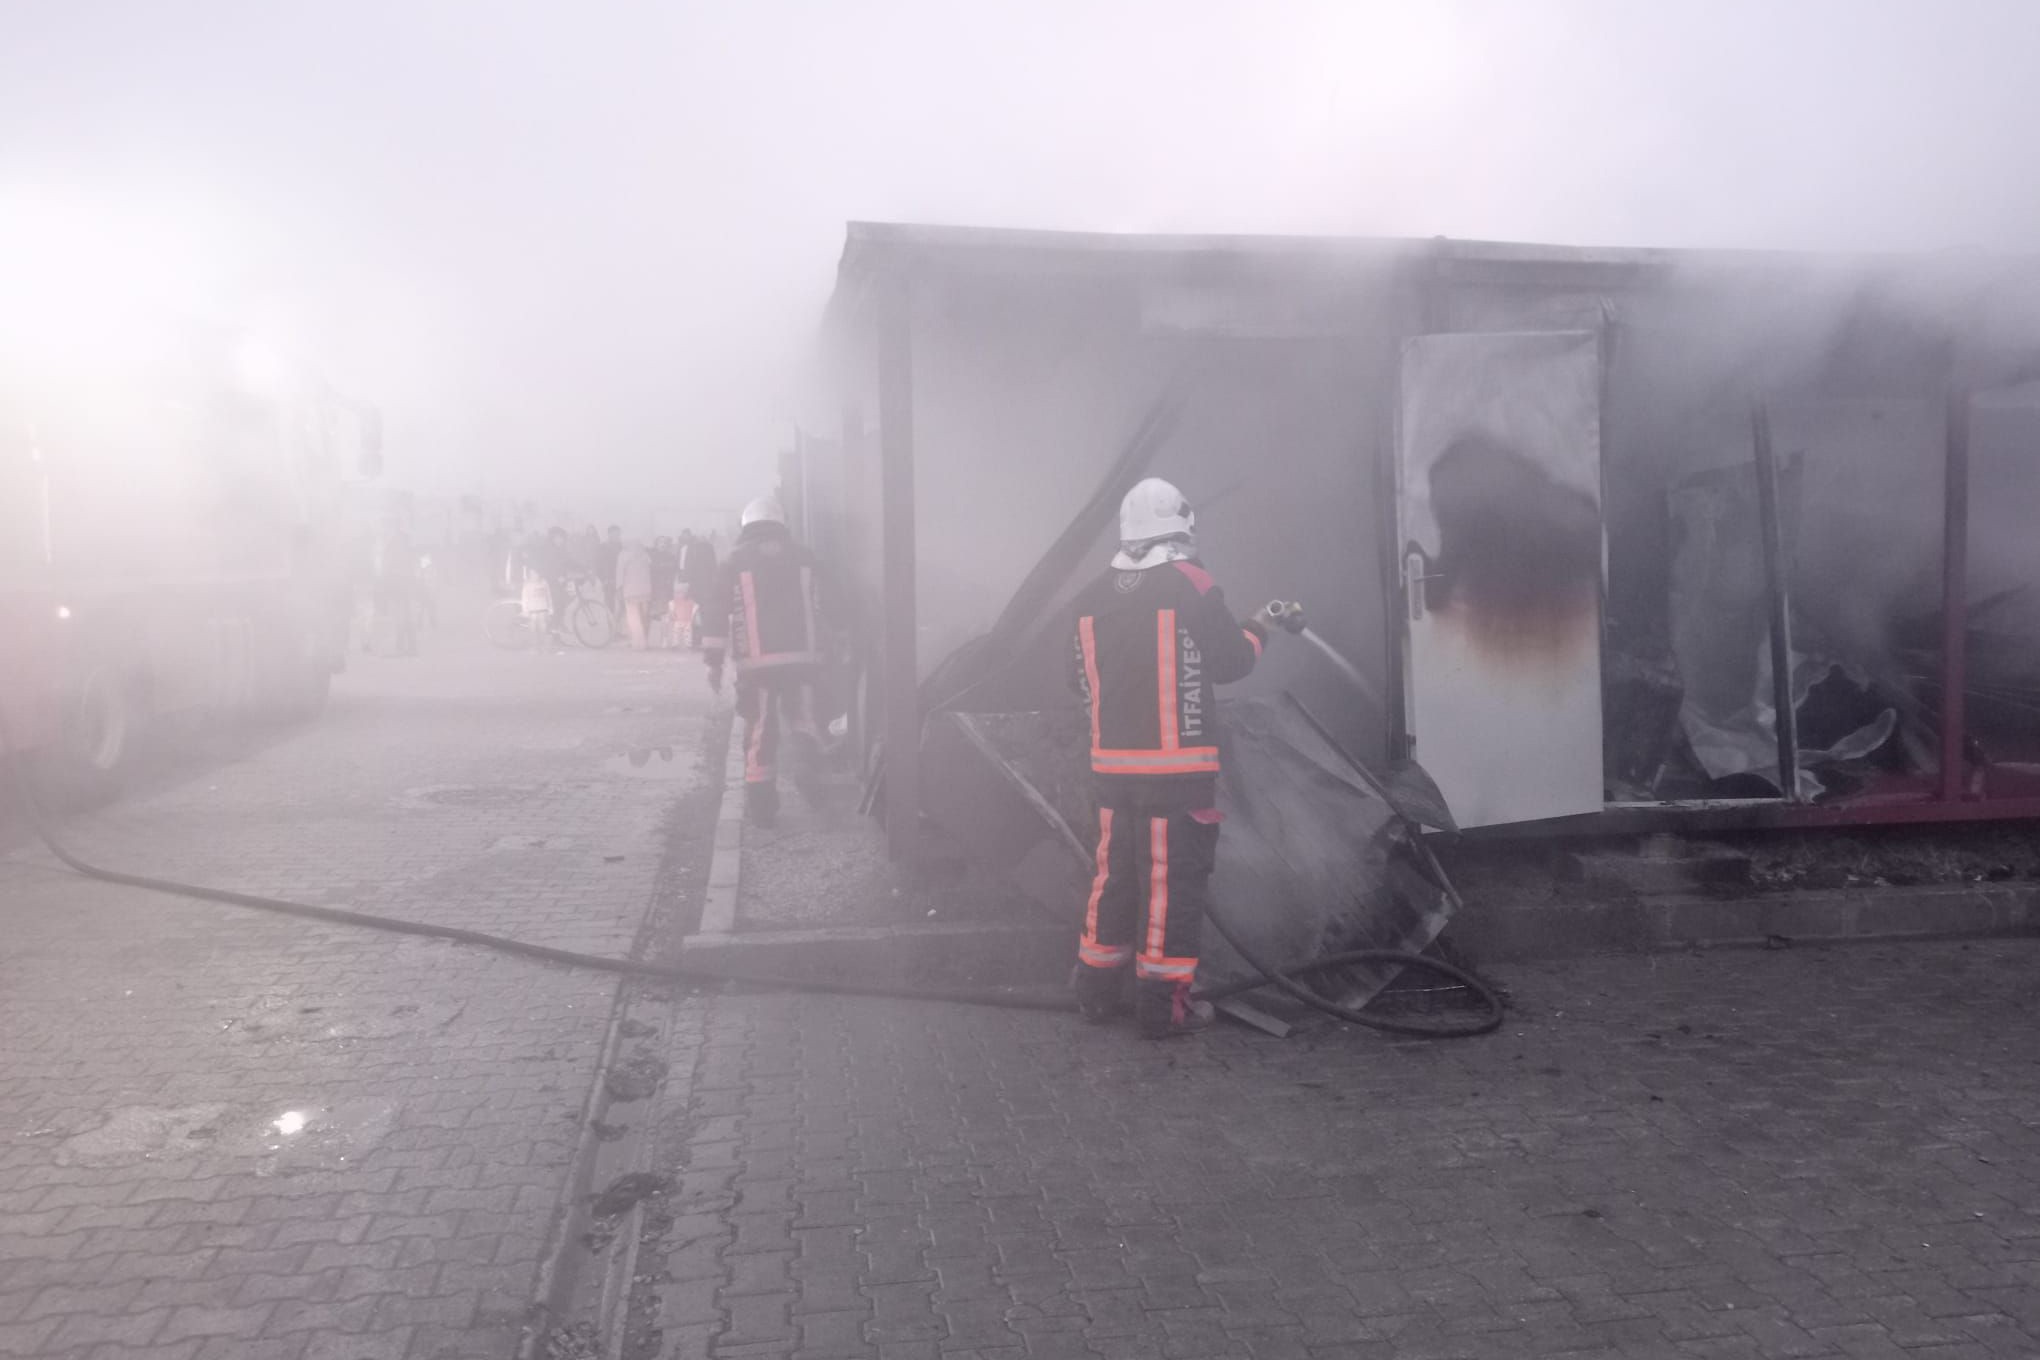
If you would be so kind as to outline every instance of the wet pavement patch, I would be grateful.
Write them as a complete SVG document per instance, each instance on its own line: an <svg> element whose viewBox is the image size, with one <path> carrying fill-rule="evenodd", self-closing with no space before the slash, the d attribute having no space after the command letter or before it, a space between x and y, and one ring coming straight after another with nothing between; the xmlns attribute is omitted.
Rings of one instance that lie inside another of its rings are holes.
<svg viewBox="0 0 2040 1360"><path fill-rule="evenodd" d="M113 1167L199 1156L245 1158L255 1162L258 1176L347 1166L387 1137L396 1124L398 1106L388 1102L355 1099L327 1105L307 1104L287 1108L237 1107L217 1103L175 1107L127 1106L112 1111L103 1124L65 1139L56 1152L56 1162L62 1166Z"/></svg>
<svg viewBox="0 0 2040 1360"><path fill-rule="evenodd" d="M670 745L650 748L635 748L604 759L600 765L606 773L636 778L658 780L677 780L689 778L694 774L697 763L691 754L678 756Z"/></svg>
<svg viewBox="0 0 2040 1360"><path fill-rule="evenodd" d="M57 1164L65 1166L109 1167L198 1155L211 1150L229 1106L218 1104L203 1104L180 1107L125 1106L112 1111L102 1126L66 1138L56 1153Z"/></svg>
<svg viewBox="0 0 2040 1360"><path fill-rule="evenodd" d="M256 998L242 1015L220 1022L221 1031L240 1033L252 1042L333 1043L383 1039L445 1029L459 1019L466 1009L466 1001L435 1001L398 1004L387 1008L352 1005L339 998L287 998L272 994Z"/></svg>
<svg viewBox="0 0 2040 1360"><path fill-rule="evenodd" d="M229 1155L250 1156L262 1161L258 1174L337 1168L359 1161L362 1155L385 1139L395 1126L399 1107L391 1103L369 1100L354 1100L325 1105L308 1104L275 1111L265 1120L258 1118L236 1122L229 1136L221 1140L221 1150Z"/></svg>

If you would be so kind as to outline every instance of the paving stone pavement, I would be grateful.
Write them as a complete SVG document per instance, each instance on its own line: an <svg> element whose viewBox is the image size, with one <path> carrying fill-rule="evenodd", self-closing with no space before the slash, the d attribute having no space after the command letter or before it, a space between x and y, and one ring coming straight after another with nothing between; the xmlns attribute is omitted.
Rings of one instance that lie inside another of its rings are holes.
<svg viewBox="0 0 2040 1360"><path fill-rule="evenodd" d="M452 945L286 919L90 882L60 873L13 828L0 882L0 1356L444 1360L508 1356L517 1342L616 994L616 980ZM548 657L448 649L415 661L361 660L321 720L229 763L206 764L74 825L76 846L113 866L477 928L572 949L627 952L666 883L660 864L695 778L707 702L689 657L574 653Z"/></svg>
<svg viewBox="0 0 2040 1360"><path fill-rule="evenodd" d="M1072 1018L910 1002L734 993L707 998L703 1027L674 1052L687 1065L688 1105L665 1131L677 1189L640 1257L663 1336L635 1354L851 1360L1192 1360L1199 1357L1513 1360L1517 1357L1900 1357L1941 1360L2040 1355L2040 942L2005 940L1586 960L1506 969L1516 1006L1507 1029L1486 1039L1423 1044L1328 1028L1284 1042L1235 1029L1158 1045Z"/></svg>

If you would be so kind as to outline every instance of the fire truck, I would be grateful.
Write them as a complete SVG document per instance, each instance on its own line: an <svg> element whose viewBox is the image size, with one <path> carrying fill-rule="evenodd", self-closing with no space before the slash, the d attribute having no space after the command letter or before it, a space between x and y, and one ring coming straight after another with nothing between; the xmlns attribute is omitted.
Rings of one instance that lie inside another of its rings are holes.
<svg viewBox="0 0 2040 1360"><path fill-rule="evenodd" d="M234 724L310 717L318 712L346 655L352 582L340 511L344 487L380 470L380 421L374 409L342 396L309 367L281 358L238 329L155 312L128 311L117 319L54 334L0 325L0 744L31 773L45 801L72 806L112 796L143 740L187 723Z"/></svg>

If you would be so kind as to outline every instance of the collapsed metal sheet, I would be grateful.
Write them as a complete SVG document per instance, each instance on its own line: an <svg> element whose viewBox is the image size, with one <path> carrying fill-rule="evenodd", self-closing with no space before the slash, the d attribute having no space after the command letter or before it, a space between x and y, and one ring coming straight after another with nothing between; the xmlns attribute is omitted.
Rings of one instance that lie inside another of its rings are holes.
<svg viewBox="0 0 2040 1360"><path fill-rule="evenodd" d="M1220 702L1225 765L1218 792L1224 822L1212 892L1214 907L1249 950L1276 966L1298 965L1332 952L1369 948L1420 952L1432 943L1449 918L1449 898L1415 866L1407 850L1407 826L1371 780L1327 739L1291 697L1280 695ZM1077 709L1030 713L933 715L924 751L930 815L975 856L1001 870L1030 880L1032 893L1074 926L1082 911L1096 824L1094 792L1087 768L1087 731ZM1256 975L1213 931L1206 931L1200 979L1216 987ZM1361 1006L1390 980L1390 973L1351 971L1337 999ZM1428 779L1413 770L1390 781L1422 813ZM1053 874L1042 871L1045 853L1057 860Z"/></svg>
<svg viewBox="0 0 2040 1360"><path fill-rule="evenodd" d="M1921 608L1921 562L1933 552L1918 521L1924 492L1914 485L1901 507L1887 507L1876 497L1842 496L1834 489L1853 478L1877 488L1901 485L1887 469L1922 459L1906 451L1922 432L1893 414L1888 427L1862 414L1884 415L1883 405L1837 403L1788 408L1778 488L1795 645L1791 658L1792 704L1802 715L1814 690L1837 676L1867 693L1898 696L1894 622ZM1759 537L1757 473L1749 464L1734 464L1690 476L1667 495L1673 542L1668 605L1673 649L1685 689L1680 720L1698 766L1713 780L1747 775L1782 790L1768 625L1768 592ZM1819 771L1862 759L1884 745L1901 725L1898 707L1879 705L1873 715L1822 747L1801 744L1796 795L1810 802L1829 790ZM1823 427L1813 418L1833 407L1846 415ZM1886 438L1887 450L1857 430L1857 424Z"/></svg>

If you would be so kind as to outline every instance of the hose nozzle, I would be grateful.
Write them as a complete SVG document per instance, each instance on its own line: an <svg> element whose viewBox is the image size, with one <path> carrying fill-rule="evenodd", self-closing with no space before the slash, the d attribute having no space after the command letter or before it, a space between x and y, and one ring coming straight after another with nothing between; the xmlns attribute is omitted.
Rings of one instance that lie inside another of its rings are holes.
<svg viewBox="0 0 2040 1360"><path fill-rule="evenodd" d="M1307 625L1303 608L1299 602L1269 601L1262 611L1263 615L1292 634L1300 634Z"/></svg>

